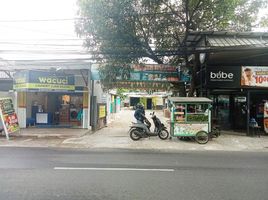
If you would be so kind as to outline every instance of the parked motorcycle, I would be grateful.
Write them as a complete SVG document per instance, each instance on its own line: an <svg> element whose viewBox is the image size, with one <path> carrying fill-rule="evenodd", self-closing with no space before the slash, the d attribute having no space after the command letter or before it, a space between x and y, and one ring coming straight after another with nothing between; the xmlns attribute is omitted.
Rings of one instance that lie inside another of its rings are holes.
<svg viewBox="0 0 268 200"><path fill-rule="evenodd" d="M167 129L163 123L161 123L160 119L156 117L155 112L151 113L152 117L151 117L154 123L154 130L152 133L150 130L151 125L150 121L146 118L145 119L145 123L133 123L132 121L132 125L130 126L129 135L130 133L130 138L135 141L142 139L140 138L145 138L150 137L157 136L161 139L164 140L168 138L169 137L169 133L167 130Z"/></svg>

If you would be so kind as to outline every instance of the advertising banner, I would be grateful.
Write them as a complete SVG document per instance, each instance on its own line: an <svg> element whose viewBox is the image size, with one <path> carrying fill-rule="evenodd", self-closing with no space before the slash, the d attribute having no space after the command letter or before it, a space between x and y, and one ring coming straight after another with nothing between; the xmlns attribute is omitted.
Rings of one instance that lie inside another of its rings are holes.
<svg viewBox="0 0 268 200"><path fill-rule="evenodd" d="M135 81L156 81L160 82L161 81L166 82L179 81L178 74L178 73L175 66L171 66L165 65L155 64L157 65L133 65L131 66L132 72L130 72L130 80Z"/></svg>
<svg viewBox="0 0 268 200"><path fill-rule="evenodd" d="M241 71L241 86L248 87L268 87L268 66L259 67L257 66L242 66Z"/></svg>
<svg viewBox="0 0 268 200"><path fill-rule="evenodd" d="M265 133L268 133L268 102L266 101L264 105L264 129Z"/></svg>
<svg viewBox="0 0 268 200"><path fill-rule="evenodd" d="M22 72L19 72L14 75L14 89L17 90L46 90L51 91L49 90L64 91L73 91L75 90L75 86L74 75L57 75L50 72L38 71L26 71Z"/></svg>
<svg viewBox="0 0 268 200"><path fill-rule="evenodd" d="M241 70L239 66L208 66L206 70L206 81L207 87L212 88L240 88L240 84Z"/></svg>
<svg viewBox="0 0 268 200"><path fill-rule="evenodd" d="M175 123L174 126L174 136L195 136L197 132L202 131L204 131L208 133L208 124L179 124Z"/></svg>
<svg viewBox="0 0 268 200"><path fill-rule="evenodd" d="M98 115L99 119L102 118L106 117L106 106L104 105L99 105L99 117Z"/></svg>
<svg viewBox="0 0 268 200"><path fill-rule="evenodd" d="M117 67L115 71L113 72L115 76L115 80L110 83L109 82L109 86L120 88L137 89L147 89L162 90L166 90L170 89L172 82L180 82L180 77L179 68L175 66L166 65L162 64L149 64L145 65L141 64L130 64L124 67ZM91 80L99 80L101 79L98 68L102 65L91 65Z"/></svg>
<svg viewBox="0 0 268 200"><path fill-rule="evenodd" d="M148 82L142 81L129 81L125 80L127 81L119 81L114 83L115 86L119 88L137 89L152 89L161 90L165 90L170 88L170 83L166 82L160 82L152 81L153 82L146 81Z"/></svg>
<svg viewBox="0 0 268 200"><path fill-rule="evenodd" d="M10 98L1 98L0 101L0 113L1 119L3 126L4 129L6 134L6 137L9 138L9 134L15 132L19 130L19 128L18 119L13 106L12 99Z"/></svg>

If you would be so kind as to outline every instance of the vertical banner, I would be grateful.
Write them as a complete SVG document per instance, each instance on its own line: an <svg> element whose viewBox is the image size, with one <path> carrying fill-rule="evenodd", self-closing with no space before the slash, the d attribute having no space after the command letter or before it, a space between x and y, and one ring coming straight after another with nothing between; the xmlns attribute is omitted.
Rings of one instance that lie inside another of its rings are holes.
<svg viewBox="0 0 268 200"><path fill-rule="evenodd" d="M83 108L88 108L89 103L87 102L89 102L88 95L89 97L88 88L86 87L84 87L83 98Z"/></svg>
<svg viewBox="0 0 268 200"><path fill-rule="evenodd" d="M19 130L19 126L18 119L13 106L12 99L10 98L1 98L0 101L0 111L1 121L3 125L3 128L5 132L7 140L8 138L9 140L9 134L15 132Z"/></svg>
<svg viewBox="0 0 268 200"><path fill-rule="evenodd" d="M264 105L264 129L265 133L268 133L268 102L266 101Z"/></svg>

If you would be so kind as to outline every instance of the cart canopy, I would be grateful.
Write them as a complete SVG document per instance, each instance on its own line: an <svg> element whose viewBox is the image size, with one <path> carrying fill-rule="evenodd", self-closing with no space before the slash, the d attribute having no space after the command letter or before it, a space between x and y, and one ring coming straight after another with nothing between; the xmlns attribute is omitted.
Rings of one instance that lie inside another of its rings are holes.
<svg viewBox="0 0 268 200"><path fill-rule="evenodd" d="M208 98L204 97L170 97L168 98L171 102L182 103L212 103L212 100Z"/></svg>

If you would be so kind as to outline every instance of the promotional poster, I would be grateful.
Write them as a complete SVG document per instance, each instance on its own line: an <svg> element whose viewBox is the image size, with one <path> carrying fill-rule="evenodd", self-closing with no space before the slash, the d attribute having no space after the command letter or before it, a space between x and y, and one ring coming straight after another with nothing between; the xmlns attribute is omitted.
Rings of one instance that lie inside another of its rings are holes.
<svg viewBox="0 0 268 200"><path fill-rule="evenodd" d="M268 102L266 101L264 105L264 129L265 133L268 133Z"/></svg>
<svg viewBox="0 0 268 200"><path fill-rule="evenodd" d="M19 130L19 126L18 119L13 106L12 99L10 98L1 98L0 101L0 112L1 120L7 137L7 139L9 134L15 132Z"/></svg>
<svg viewBox="0 0 268 200"><path fill-rule="evenodd" d="M247 66L246 66L242 66L241 75L241 86L258 87L268 87L268 67Z"/></svg>

